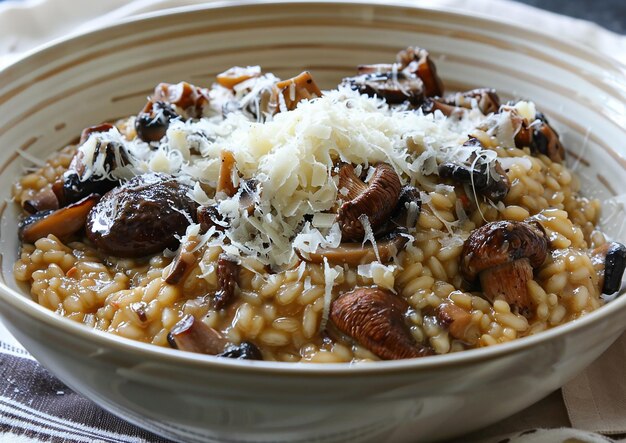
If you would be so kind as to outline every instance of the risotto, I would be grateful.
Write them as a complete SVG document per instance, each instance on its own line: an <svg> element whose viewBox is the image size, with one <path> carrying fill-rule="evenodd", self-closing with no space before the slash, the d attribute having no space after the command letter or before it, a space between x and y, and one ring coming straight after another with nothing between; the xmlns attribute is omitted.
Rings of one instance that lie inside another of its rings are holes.
<svg viewBox="0 0 626 443"><path fill-rule="evenodd" d="M597 227L601 202L581 196L579 180L566 165L565 150L547 118L529 101L502 103L496 91L486 88L447 94L426 50L410 47L398 53L395 63L358 66L356 76L343 79L336 89L321 92L309 71L283 81L257 67L234 67L221 74L209 89L188 84L159 84L138 115L84 129L79 142L57 152L42 167L23 176L13 187L14 200L25 210L19 226L21 253L13 268L16 280L28 283L34 300L55 312L93 328L143 342L224 357L292 362L349 362L420 357L494 345L558 326L596 309L620 289L626 258L626 247L608 239Z"/></svg>

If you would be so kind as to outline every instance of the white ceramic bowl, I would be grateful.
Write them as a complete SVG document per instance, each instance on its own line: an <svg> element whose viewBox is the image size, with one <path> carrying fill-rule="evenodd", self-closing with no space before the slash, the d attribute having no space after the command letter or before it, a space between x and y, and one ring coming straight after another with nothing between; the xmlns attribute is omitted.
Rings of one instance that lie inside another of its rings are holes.
<svg viewBox="0 0 626 443"><path fill-rule="evenodd" d="M532 98L562 133L572 161L585 183L585 192L606 200L614 196L625 178L626 79L623 66L591 52L530 30L474 16L382 4L336 3L245 4L199 9L125 23L75 38L36 52L0 74L0 196L10 199L10 188L24 166L19 150L41 159L75 138L84 126L138 112L155 83L183 81L208 85L217 73L232 65L259 64L285 78L308 68L323 86L330 87L360 63L388 61L402 46L419 45L431 50L449 90L491 85L507 95ZM234 361L158 348L88 329L52 313L30 300L27 289L14 283L11 267L17 255L16 206L9 201L2 203L0 312L9 329L43 365L74 389L115 414L162 435L183 441L320 441L422 441L454 436L493 423L526 407L556 389L600 355L626 328L626 296L579 320L538 335L489 348L415 360L348 365L306 365ZM625 216L619 205L607 205L604 229L617 238Z"/></svg>

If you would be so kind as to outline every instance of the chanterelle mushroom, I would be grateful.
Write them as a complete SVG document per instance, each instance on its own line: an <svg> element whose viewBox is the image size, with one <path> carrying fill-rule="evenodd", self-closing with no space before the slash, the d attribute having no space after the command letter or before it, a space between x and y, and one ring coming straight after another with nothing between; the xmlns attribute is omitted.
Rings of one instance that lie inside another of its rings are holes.
<svg viewBox="0 0 626 443"><path fill-rule="evenodd" d="M532 299L528 291L527 282L533 278L533 269L538 267L544 262L548 248L548 241L544 228L537 222L519 222L506 220L489 223L473 231L465 242L461 256L460 269L462 274L468 281L472 282L479 276L483 292L486 298L493 302L497 298L502 298L510 304L514 305L522 315L529 316L532 308Z"/></svg>
<svg viewBox="0 0 626 443"><path fill-rule="evenodd" d="M428 51L422 48L416 47L409 47L397 53L396 59L400 66L403 72L413 74L419 77L422 81L424 85L424 94L426 97L439 96L443 95L444 88L443 83L437 74L436 68L429 55Z"/></svg>
<svg viewBox="0 0 626 443"><path fill-rule="evenodd" d="M337 218L342 234L342 240L347 241L362 240L366 234L363 217L366 217L373 232L386 223L389 216L395 208L401 192L401 184L398 176L391 166L381 163L376 166L370 181L366 184L355 174L353 166L349 164L343 165L339 171L339 189L348 189L347 194L341 198L345 201L337 211Z"/></svg>
<svg viewBox="0 0 626 443"><path fill-rule="evenodd" d="M390 292L381 288L372 287L370 288L359 288L343 294L335 300L331 306L330 319L335 326L343 333L351 337L382 359L398 359L422 357L432 354L432 350L416 342L410 332L404 317L409 305L404 300Z"/></svg>
<svg viewBox="0 0 626 443"><path fill-rule="evenodd" d="M626 266L626 246L617 242L609 242L595 249L591 255L593 263L598 275L601 289L604 294L612 294L620 290L622 283L622 279Z"/></svg>

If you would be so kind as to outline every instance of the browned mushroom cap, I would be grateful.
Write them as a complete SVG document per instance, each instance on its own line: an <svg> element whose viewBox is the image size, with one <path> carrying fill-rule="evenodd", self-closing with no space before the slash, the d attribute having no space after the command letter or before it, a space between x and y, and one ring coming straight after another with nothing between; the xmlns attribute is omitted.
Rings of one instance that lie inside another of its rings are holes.
<svg viewBox="0 0 626 443"><path fill-rule="evenodd" d="M437 307L435 311L435 316L439 322L443 327L447 328L451 336L457 339L469 342L473 342L477 337L475 332L471 331L472 323L472 315L467 311L451 302L444 302Z"/></svg>
<svg viewBox="0 0 626 443"><path fill-rule="evenodd" d="M622 280L626 266L626 246L617 242L609 242L593 250L591 254L592 262L599 278L599 286L604 294L612 294L620 290L622 285Z"/></svg>
<svg viewBox="0 0 626 443"><path fill-rule="evenodd" d="M398 176L392 167L383 163L375 165L375 171L369 182L365 184L354 172L354 167L350 164L343 165L339 171L339 189L347 188L348 193L345 197L346 201L341 205L337 212L337 221L341 230L343 241L351 241L362 240L366 234L361 217L367 217L373 232L385 224L389 216L396 206L401 192L401 184Z"/></svg>
<svg viewBox="0 0 626 443"><path fill-rule="evenodd" d="M160 141L165 136L171 120L180 117L169 103L161 101L149 101L143 109L137 116L135 120L135 129L139 138L146 142Z"/></svg>
<svg viewBox="0 0 626 443"><path fill-rule="evenodd" d="M260 76L261 72L260 67L250 67L252 66L244 67L234 66L223 72L217 75L216 79L218 84L227 88L232 89L236 85L242 82L250 79L256 77Z"/></svg>
<svg viewBox="0 0 626 443"><path fill-rule="evenodd" d="M220 254L217 264L217 273L218 284L220 289L215 293L214 300L214 307L219 310L231 303L235 297L236 293L237 283L239 276L239 265L237 261L231 258L226 254Z"/></svg>
<svg viewBox="0 0 626 443"><path fill-rule="evenodd" d="M326 258L329 264L334 265L339 265L346 264L354 266L365 264L380 260L381 263L386 263L392 260L402 249L408 240L408 237L400 235L407 230L397 229L397 230L385 236L380 238L376 241L378 253L378 257L373 245L369 244L363 247L360 243L341 243L337 248L331 248L319 249L314 253L307 254L297 251L300 257L309 262L316 263L323 263Z"/></svg>
<svg viewBox="0 0 626 443"><path fill-rule="evenodd" d="M538 222L519 222L506 220L489 223L473 231L465 242L461 256L460 269L464 278L471 282L479 275L483 292L490 301L500 297L517 307L520 314L529 315L532 304L532 299L527 288L527 281L533 279L533 269L538 267L544 262L548 248L548 240L544 229Z"/></svg>
<svg viewBox="0 0 626 443"><path fill-rule="evenodd" d="M101 123L103 124L88 127L84 129L81 133L79 144L83 145L82 144L87 141L87 140L92 133L108 132L109 130L113 129L113 125L109 123Z"/></svg>
<svg viewBox="0 0 626 443"><path fill-rule="evenodd" d="M472 90L448 95L444 100L446 104L467 109L471 109L475 103L480 111L485 115L498 112L501 104L500 99L494 88L480 88Z"/></svg>
<svg viewBox="0 0 626 443"><path fill-rule="evenodd" d="M173 327L167 337L169 344L173 348L185 351L212 355L216 355L224 351L228 342L219 332L205 324L191 315L186 315Z"/></svg>
<svg viewBox="0 0 626 443"><path fill-rule="evenodd" d="M407 101L414 105L418 105L422 103L424 99L424 83L415 75L399 71L390 71L381 72L371 72L343 79L342 85L347 86L354 90L372 97L376 96L382 98L389 104L400 104ZM367 65L370 71L374 69L373 67L384 67L389 65ZM364 70L363 65L358 68Z"/></svg>
<svg viewBox="0 0 626 443"><path fill-rule="evenodd" d="M55 193L51 187L46 187L29 199L23 201L22 206L24 210L31 214L43 211L54 210L59 209L59 202Z"/></svg>
<svg viewBox="0 0 626 443"><path fill-rule="evenodd" d="M539 112L536 113L536 120L533 122L528 122L525 118L521 117L516 109L506 108L511 114L511 119L514 127L517 131L514 140L517 148L522 149L526 147L530 148L531 152L536 155L541 154L545 155L554 162L561 163L565 161L565 150L556 131L549 125L545 116Z"/></svg>
<svg viewBox="0 0 626 443"><path fill-rule="evenodd" d="M21 241L28 243L33 243L37 240L52 234L60 238L63 238L73 234L83 228L87 219L88 214L101 197L98 195L94 194L66 207L53 211L49 211L41 212L26 218L19 223L18 228L18 234Z"/></svg>
<svg viewBox="0 0 626 443"><path fill-rule="evenodd" d="M330 319L337 329L352 338L382 359L398 359L422 357L433 354L430 349L417 343L411 334L404 317L408 309L408 303L387 290L375 287L370 288L359 288L341 295L332 303L330 311Z"/></svg>
<svg viewBox="0 0 626 443"><path fill-rule="evenodd" d="M135 177L122 185L107 193L90 212L87 223L87 237L101 250L111 255L121 257L140 257L163 251L166 248L177 248L179 243L178 236L183 235L188 225L193 222L197 212L197 204L188 195L192 188L169 175L151 173Z"/></svg>
<svg viewBox="0 0 626 443"><path fill-rule="evenodd" d="M181 82L177 84L160 83L155 89L151 101L156 102L165 102L177 106L185 112L187 118L201 118L204 106L209 103L209 95L207 89L195 86L185 82Z"/></svg>
<svg viewBox="0 0 626 443"><path fill-rule="evenodd" d="M317 85L308 71L304 71L299 75L289 79L281 81L275 84L274 90L270 102L270 108L275 110L280 113L283 109L282 102L288 111L295 109L298 103L305 99L311 99L321 97L322 93Z"/></svg>
<svg viewBox="0 0 626 443"><path fill-rule="evenodd" d="M493 201L502 201L506 196L510 188L510 184L505 171L497 160L493 162L487 162L480 158L476 161L476 155L472 155L467 161L462 163L452 162L446 162L439 165L438 172L440 177L446 179L451 179L458 182L472 186L477 193L485 196ZM462 146L470 146L483 147L476 138L471 138Z"/></svg>
<svg viewBox="0 0 626 443"><path fill-rule="evenodd" d="M437 74L436 68L429 55L427 50L417 47L409 47L397 53L396 59L404 72L416 75L421 79L424 85L424 95L427 97L438 96L442 96L444 91L443 83Z"/></svg>

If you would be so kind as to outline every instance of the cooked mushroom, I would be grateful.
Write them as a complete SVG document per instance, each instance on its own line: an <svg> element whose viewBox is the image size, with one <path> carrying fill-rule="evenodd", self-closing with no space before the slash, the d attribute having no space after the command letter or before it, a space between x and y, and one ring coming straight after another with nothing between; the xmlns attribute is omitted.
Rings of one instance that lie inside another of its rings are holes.
<svg viewBox="0 0 626 443"><path fill-rule="evenodd" d="M216 204L208 206L199 206L197 210L197 220L201 227L199 231L203 234L207 232L211 227L215 226L219 230L223 230L227 223L219 212Z"/></svg>
<svg viewBox="0 0 626 443"><path fill-rule="evenodd" d="M314 253L304 253L297 251L301 258L309 262L316 263L323 263L325 258L332 265L338 265L347 264L353 266L369 263L380 260L381 263L387 263L399 253L407 242L409 237L401 235L407 231L399 228L394 231L376 240L378 257L373 245L369 244L364 246L360 243L341 243L337 248L320 248Z"/></svg>
<svg viewBox="0 0 626 443"><path fill-rule="evenodd" d="M591 254L593 264L598 276L601 289L604 294L612 294L620 290L622 285L622 279L626 265L626 246L617 242L609 242L593 250Z"/></svg>
<svg viewBox="0 0 626 443"><path fill-rule="evenodd" d="M421 209L421 201L420 192L417 188L407 185L402 187L396 208L394 210L391 215L393 223L401 227L405 227L410 229L415 228Z"/></svg>
<svg viewBox="0 0 626 443"><path fill-rule="evenodd" d="M194 250L198 245L198 240L195 236L194 238L189 238L184 242L181 245L177 254L172 263L168 273L164 279L167 284L175 285L187 279L197 260Z"/></svg>
<svg viewBox="0 0 626 443"><path fill-rule="evenodd" d="M89 213L87 224L87 237L101 250L113 256L126 257L140 257L163 251L166 248L175 249L179 242L177 236L183 235L188 225L195 220L197 205L188 195L192 188L171 176L163 174L151 173L135 177L122 185L107 193Z"/></svg>
<svg viewBox="0 0 626 443"><path fill-rule="evenodd" d="M460 268L462 274L470 283L479 276L483 292L486 298L492 302L497 298L502 298L510 304L514 305L520 314L527 316L531 315L532 300L527 287L527 282L533 278L533 269L538 267L544 262L548 248L548 239L542 226L537 222L519 222L506 220L489 223L473 231L465 242L461 255Z"/></svg>
<svg viewBox="0 0 626 443"><path fill-rule="evenodd" d="M370 180L366 185L354 172L354 167L350 164L342 165L339 171L339 189L347 188L348 192L343 203L337 211L337 221L341 230L343 241L353 241L362 240L366 233L363 217L366 217L373 232L385 224L398 202L401 190L401 184L398 176L392 167L383 163L377 164Z"/></svg>
<svg viewBox="0 0 626 443"><path fill-rule="evenodd" d="M204 107L209 101L209 95L207 89L195 86L185 82L181 82L177 84L160 83L155 89L154 93L150 100L154 102L165 102L178 107L185 114L181 117L190 118L199 118L202 116Z"/></svg>
<svg viewBox="0 0 626 443"><path fill-rule="evenodd" d="M100 198L99 195L94 194L61 209L41 212L30 216L21 221L18 225L18 235L21 240L27 243L33 243L37 240L52 234L60 238L63 238L73 234L83 228L87 219L88 214Z"/></svg>
<svg viewBox="0 0 626 443"><path fill-rule="evenodd" d="M462 108L446 103L441 99L436 97L430 97L426 98L420 107L424 114L429 114L433 113L438 110L444 115L448 117L455 116L462 117L463 110Z"/></svg>
<svg viewBox="0 0 626 443"><path fill-rule="evenodd" d="M23 201L22 206L24 210L31 214L43 211L54 210L59 209L59 201L55 193L51 187L46 187L29 199Z"/></svg>
<svg viewBox="0 0 626 443"><path fill-rule="evenodd" d="M226 254L222 253L218 258L216 275L217 273L218 284L220 289L214 294L214 307L218 310L223 308L233 301L236 294L237 283L239 276L239 265L237 261L231 258Z"/></svg>
<svg viewBox="0 0 626 443"><path fill-rule="evenodd" d="M408 73L413 74L420 78L424 86L423 92L426 97L442 96L444 91L443 83L437 74L436 68L430 57L429 53L425 49L417 47L409 47L397 53L396 59L404 73Z"/></svg>
<svg viewBox="0 0 626 443"><path fill-rule="evenodd" d="M236 359L247 360L263 360L262 354L258 347L252 343L247 341L244 341L238 345L234 345L227 347L225 351L217 355L220 357L232 358Z"/></svg>
<svg viewBox="0 0 626 443"><path fill-rule="evenodd" d="M351 88L369 96L376 96L384 99L388 104L400 104L406 101L414 105L418 105L422 103L424 99L424 84L417 76L399 71L390 71L381 72L371 72L343 79L342 85L347 86ZM385 65L369 65L372 66L387 66Z"/></svg>
<svg viewBox="0 0 626 443"><path fill-rule="evenodd" d="M530 122L519 114L515 108L505 107L505 109L511 113L511 120L516 131L517 131L514 139L516 147L522 149L528 146L533 154L542 154L547 156L552 162L563 163L565 160L565 150L560 141L559 134L549 125L545 116L538 111L535 116L537 118L532 122Z"/></svg>
<svg viewBox="0 0 626 443"><path fill-rule="evenodd" d="M359 288L341 295L332 303L329 318L337 329L352 338L382 359L398 359L422 357L432 354L432 350L416 342L411 334L408 326L405 322L405 314L409 307L405 301L387 290L375 287L369 288Z"/></svg>
<svg viewBox="0 0 626 443"><path fill-rule="evenodd" d="M446 162L439 165L438 170L440 178L449 179L471 186L478 193L485 196L495 202L504 200L509 191L510 185L506 174L499 161L489 162L485 161L480 157L477 159L476 155L472 155L467 161L462 163L454 162ZM462 146L472 146L483 147L476 138L471 138Z"/></svg>
<svg viewBox="0 0 626 443"><path fill-rule="evenodd" d="M130 165L130 156L123 145L112 141L108 141L97 138L93 141L94 145L93 155L86 159L81 149L77 151L62 179L53 185L53 189L59 201L61 206L77 201L90 194L97 193L102 195L119 184L119 181L111 171Z"/></svg>
<svg viewBox="0 0 626 443"><path fill-rule="evenodd" d="M217 75L216 79L218 84L232 90L235 85L247 80L261 75L261 70L259 66L253 66L243 67L235 66Z"/></svg>
<svg viewBox="0 0 626 443"><path fill-rule="evenodd" d="M109 130L113 129L113 125L109 123L101 123L103 124L88 127L84 129L81 133L79 144L80 145L87 141L87 140L92 133L108 132Z"/></svg>
<svg viewBox="0 0 626 443"><path fill-rule="evenodd" d="M475 105L485 115L498 112L501 104L500 99L494 88L480 88L468 91L451 94L446 97L444 101L447 104L463 108L470 109Z"/></svg>
<svg viewBox="0 0 626 443"><path fill-rule="evenodd" d="M216 189L216 195L221 194L227 197L231 197L236 194L237 188L233 181L233 174L236 173L235 168L235 158L233 152L226 150L221 150L220 157L221 162L220 167L219 176Z"/></svg>
<svg viewBox="0 0 626 443"><path fill-rule="evenodd" d="M468 337L468 333L472 336L470 329L472 325L472 315L467 311L451 302L444 302L437 307L435 311L435 316L442 326L448 329L450 335L457 339L465 341L472 341L475 337Z"/></svg>
<svg viewBox="0 0 626 443"><path fill-rule="evenodd" d="M153 102L149 101L141 112L140 112L135 120L135 129L139 138L146 142L152 142L161 140L165 136L171 120L180 117L169 103L161 101Z"/></svg>
<svg viewBox="0 0 626 443"><path fill-rule="evenodd" d="M305 99L311 99L322 96L321 91L308 71L304 71L299 75L289 79L278 82L275 85L271 100L270 107L278 112L295 109L298 103Z"/></svg>
<svg viewBox="0 0 626 443"><path fill-rule="evenodd" d="M217 355L223 352L227 344L226 340L219 332L205 324L191 315L186 315L175 325L167 336L168 342L172 348L190 352L201 353L211 355Z"/></svg>

